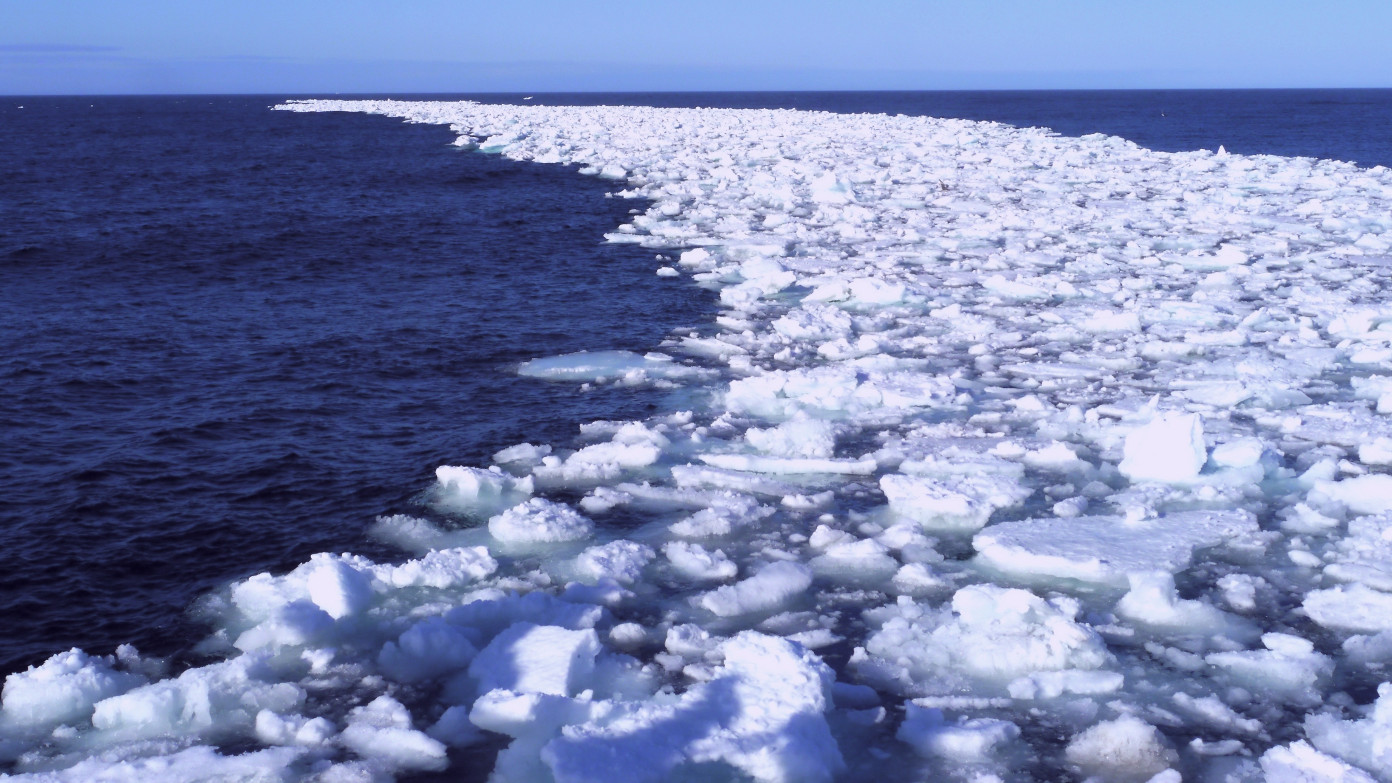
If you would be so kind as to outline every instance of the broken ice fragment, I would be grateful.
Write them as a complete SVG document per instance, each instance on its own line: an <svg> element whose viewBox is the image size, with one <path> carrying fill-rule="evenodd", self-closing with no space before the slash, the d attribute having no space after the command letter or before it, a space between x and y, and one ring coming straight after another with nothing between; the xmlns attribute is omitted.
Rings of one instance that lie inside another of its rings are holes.
<svg viewBox="0 0 1392 783"><path fill-rule="evenodd" d="M1196 414L1181 414L1172 413L1161 415L1127 435L1124 446L1124 457L1119 466L1120 472L1134 482L1151 481L1166 483L1178 483L1192 480L1198 476L1207 459L1201 418Z"/></svg>

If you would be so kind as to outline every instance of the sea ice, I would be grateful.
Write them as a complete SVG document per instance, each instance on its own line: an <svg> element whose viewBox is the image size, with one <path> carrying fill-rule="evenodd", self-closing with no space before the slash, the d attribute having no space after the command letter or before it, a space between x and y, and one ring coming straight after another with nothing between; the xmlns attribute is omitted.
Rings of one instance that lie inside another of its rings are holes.
<svg viewBox="0 0 1392 783"><path fill-rule="evenodd" d="M648 546L627 540L620 540L588 548L577 557L575 566L577 571L586 579L594 582L609 579L622 583L630 584L640 580L648 563L656 557L656 553Z"/></svg>
<svg viewBox="0 0 1392 783"><path fill-rule="evenodd" d="M822 713L830 706L831 672L816 656L789 642L747 631L722 644L719 649L723 664L709 681L693 686L682 695L643 702L599 702L543 705L529 724L514 723L509 730L517 739L500 760L501 780L536 779L508 773L515 769L535 774L543 771L558 783L585 783L608 780L619 771L637 781L658 781L703 773L723 778L741 776L762 783L793 783L797 781L829 781L845 764Z"/></svg>
<svg viewBox="0 0 1392 783"><path fill-rule="evenodd" d="M1173 513L1156 518L1135 520L1122 517L1101 517L1051 518L1003 522L979 532L973 540L980 563L1001 572L1019 576L1049 577L1120 586L1125 585L1130 574L1159 570L1172 573L1187 567L1197 550L1232 543L1257 533L1257 522L1250 513L1242 511L1190 511Z"/></svg>
<svg viewBox="0 0 1392 783"><path fill-rule="evenodd" d="M1121 473L1134 481L1180 482L1195 479L1207 460L1207 455L1201 418L1195 414L1167 414L1159 416L1127 435L1125 442L1124 455L1119 467Z"/></svg>
<svg viewBox="0 0 1392 783"><path fill-rule="evenodd" d="M533 491L533 484L530 477L518 479L498 471L456 466L441 466L436 469L436 476L440 487L439 502L445 508L474 512L486 515L526 499Z"/></svg>
<svg viewBox="0 0 1392 783"><path fill-rule="evenodd" d="M398 564L324 553L284 575L253 575L211 595L197 607L214 629L199 651L226 659L165 674L156 661L70 652L7 678L0 713L0 759L41 779L378 779L446 766L446 746L488 749L506 737L490 775L501 782L736 778L784 782L938 775L1139 780L1389 780L1387 695L1359 704L1392 662L1392 422L1392 276L1392 171L1306 158L1146 150L1122 139L927 117L641 107L313 101L279 107L299 111L364 111L452 127L461 146L600 176L638 208L606 238L651 249L654 269L718 292L715 320L681 329L648 352L601 351L531 359L518 372L547 381L666 387L683 410L657 410L648 420L586 423L574 443L523 443L495 453L496 466L440 466L421 515L381 518L373 534L409 552Z"/></svg>
<svg viewBox="0 0 1392 783"><path fill-rule="evenodd" d="M722 617L730 617L747 614L771 612L783 607L786 603L807 590L812 581L812 574L809 568L800 564L780 561L767 565L752 576L734 584L721 587L699 596L695 600L698 605L713 614Z"/></svg>
<svg viewBox="0 0 1392 783"><path fill-rule="evenodd" d="M893 511L904 518L917 521L927 530L970 532L982 528L996 511L1016 505L1033 493L1011 478L993 475L965 475L942 479L898 474L881 476L880 487Z"/></svg>
<svg viewBox="0 0 1392 783"><path fill-rule="evenodd" d="M677 540L667 543L663 549L663 553L676 571L684 577L695 580L712 581L722 581L735 577L739 568L719 549L711 551L695 543Z"/></svg>
<svg viewBox="0 0 1392 783"><path fill-rule="evenodd" d="M1375 633L1392 630L1392 594L1371 589L1361 584L1355 584L1311 591L1307 594L1302 607L1306 615L1320 625L1330 629L1363 633Z"/></svg>
<svg viewBox="0 0 1392 783"><path fill-rule="evenodd" d="M644 384L654 380L685 382L704 379L710 374L699 368L677 363L668 355L656 353L641 355L632 352L615 350L572 353L560 356L533 359L521 364L517 372L524 376L559 381L602 383L611 382L629 386Z"/></svg>
<svg viewBox="0 0 1392 783"><path fill-rule="evenodd" d="M577 630L519 622L500 634L475 657L468 670L480 684L480 692L502 689L520 693L537 693L569 696L583 689L593 671L600 646L595 632L591 629Z"/></svg>
<svg viewBox="0 0 1392 783"><path fill-rule="evenodd" d="M55 654L42 664L7 676L3 688L3 704L0 708L0 726L41 726L82 721L90 718L95 704L146 683L140 673L117 670L114 657L91 657L77 648L67 652Z"/></svg>
<svg viewBox="0 0 1392 783"><path fill-rule="evenodd" d="M503 543L517 545L549 544L581 540L589 537L593 529L593 522L567 506L541 498L533 498L489 519L488 530L493 537Z"/></svg>
<svg viewBox="0 0 1392 783"><path fill-rule="evenodd" d="M902 596L896 605L866 612L876 627L853 660L873 683L914 695L954 693L1001 695L1024 688L1023 698L1035 698L1040 689L1027 678L1041 672L1097 672L1113 662L1101 637L1073 617L1079 607L1071 601L1047 602L1027 590L980 585L963 588L954 594L950 609L933 610ZM1114 689L1120 684L1113 675L1098 679L1086 674L1072 679L1085 691ZM1071 683L1060 681L1067 691Z"/></svg>
<svg viewBox="0 0 1392 783"><path fill-rule="evenodd" d="M1124 716L1113 720L1100 723L1079 734L1066 747L1066 756L1069 762L1075 765L1090 779L1142 783L1153 779L1173 766L1178 760L1178 754L1169 746L1156 728L1133 716Z"/></svg>
<svg viewBox="0 0 1392 783"><path fill-rule="evenodd" d="M897 738L909 744L922 755L941 757L958 764L982 763L990 760L1000 751L1000 747L1019 738L1019 727L1009 721L986 718L961 719L952 724L944 719L941 710L908 704L906 717L896 734Z"/></svg>
<svg viewBox="0 0 1392 783"><path fill-rule="evenodd" d="M340 735L340 741L348 748L362 757L385 763L389 770L442 770L447 764L445 745L413 728L410 714L402 704L385 694L349 713L347 726Z"/></svg>

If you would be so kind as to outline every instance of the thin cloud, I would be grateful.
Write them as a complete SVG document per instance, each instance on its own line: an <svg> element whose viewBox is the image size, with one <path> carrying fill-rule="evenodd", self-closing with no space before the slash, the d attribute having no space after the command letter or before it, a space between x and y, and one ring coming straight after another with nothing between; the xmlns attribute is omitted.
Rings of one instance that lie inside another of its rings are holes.
<svg viewBox="0 0 1392 783"><path fill-rule="evenodd" d="M121 47L115 46L87 45L57 44L0 44L0 53L78 54L87 53L107 53L120 51Z"/></svg>

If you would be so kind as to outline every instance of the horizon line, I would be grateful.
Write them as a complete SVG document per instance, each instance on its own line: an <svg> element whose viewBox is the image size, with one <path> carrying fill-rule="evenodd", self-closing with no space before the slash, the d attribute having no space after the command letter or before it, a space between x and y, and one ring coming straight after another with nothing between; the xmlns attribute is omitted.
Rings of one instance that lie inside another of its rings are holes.
<svg viewBox="0 0 1392 783"><path fill-rule="evenodd" d="M222 97L272 97L303 94L308 99L366 96L512 96L628 95L781 94L925 93L1010 93L1219 92L1324 92L1333 91L1356 92L1392 91L1392 86L1370 87L1319 86L1273 86L1251 87L1232 86L1228 87L1051 87L925 88L906 89L900 88L817 89L813 88L751 89L628 89L540 90L398 90L333 91L289 90L269 92L216 91L208 92L85 92L13 93L0 91L0 97L9 98Z"/></svg>

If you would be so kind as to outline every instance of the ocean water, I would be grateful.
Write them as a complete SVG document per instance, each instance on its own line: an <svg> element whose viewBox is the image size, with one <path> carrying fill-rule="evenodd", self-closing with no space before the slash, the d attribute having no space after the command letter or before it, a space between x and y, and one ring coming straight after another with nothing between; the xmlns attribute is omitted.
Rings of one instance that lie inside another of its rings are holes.
<svg viewBox="0 0 1392 783"><path fill-rule="evenodd" d="M708 322L714 306L701 289L656 277L651 252L601 241L638 203L604 197L616 185L555 167L531 166L452 148L449 130L358 115L291 115L266 111L279 97L174 97L166 98L6 98L0 104L0 415L5 447L0 450L0 673L17 671L71 645L103 653L127 641L154 655L186 656L203 629L185 613L196 597L223 582L262 570L285 571L318 551L353 551L388 560L394 553L363 535L377 514L426 513L418 500L438 464L486 465L493 450L522 441L565 443L582 420L638 417L670 402L660 391L611 389L586 392L516 376L511 368L526 358L586 349L652 350L671 330ZM1392 91L1245 91L1241 92L588 94L531 96L534 103L760 107L939 115L1051 127L1065 134L1110 133L1162 150L1209 149L1354 160L1365 166L1392 165ZM527 96L490 96L458 96L505 103Z"/></svg>

